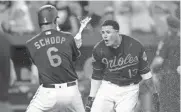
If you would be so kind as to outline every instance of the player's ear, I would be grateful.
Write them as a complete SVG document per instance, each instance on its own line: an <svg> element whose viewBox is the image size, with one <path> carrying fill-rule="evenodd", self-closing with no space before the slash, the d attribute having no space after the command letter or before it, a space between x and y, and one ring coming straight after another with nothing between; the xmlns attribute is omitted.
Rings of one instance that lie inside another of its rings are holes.
<svg viewBox="0 0 181 112"><path fill-rule="evenodd" d="M57 16L54 21L54 24L58 24L57 21L59 18L58 16Z"/></svg>
<svg viewBox="0 0 181 112"><path fill-rule="evenodd" d="M116 34L119 34L119 30L115 30Z"/></svg>
<svg viewBox="0 0 181 112"><path fill-rule="evenodd" d="M58 21L59 18L57 17L54 22L54 24L57 30L60 31L59 25L57 21Z"/></svg>

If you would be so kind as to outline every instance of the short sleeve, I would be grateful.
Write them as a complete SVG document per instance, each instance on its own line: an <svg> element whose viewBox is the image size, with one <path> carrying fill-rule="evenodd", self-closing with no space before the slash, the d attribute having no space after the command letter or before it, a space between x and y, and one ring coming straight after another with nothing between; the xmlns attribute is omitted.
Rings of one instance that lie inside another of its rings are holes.
<svg viewBox="0 0 181 112"><path fill-rule="evenodd" d="M80 57L81 54L78 48L77 47L74 39L72 35L71 41L71 45L72 53L72 60L75 61L76 61L78 57Z"/></svg>
<svg viewBox="0 0 181 112"><path fill-rule="evenodd" d="M30 52L30 50L28 46L28 44L27 44L24 55L26 60L30 61L30 62L35 64L33 58L33 57Z"/></svg>
<svg viewBox="0 0 181 112"><path fill-rule="evenodd" d="M92 79L98 80L102 80L103 79L105 66L102 62L101 59L101 55L95 47L92 52L92 60L93 70Z"/></svg>
<svg viewBox="0 0 181 112"><path fill-rule="evenodd" d="M141 50L139 54L139 73L140 75L148 73L150 70L148 62L148 58L145 50L143 46L141 46Z"/></svg>

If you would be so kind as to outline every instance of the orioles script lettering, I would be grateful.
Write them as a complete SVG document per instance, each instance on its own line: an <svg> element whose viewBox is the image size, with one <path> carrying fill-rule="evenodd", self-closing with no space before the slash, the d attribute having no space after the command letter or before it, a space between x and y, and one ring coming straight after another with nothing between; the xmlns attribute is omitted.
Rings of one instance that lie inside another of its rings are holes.
<svg viewBox="0 0 181 112"><path fill-rule="evenodd" d="M138 56L133 57L131 54L127 54L125 58L121 57L114 56L114 58L112 59L102 58L102 63L106 64L107 68L111 71L115 71L120 70L127 67L135 65L139 62L138 57Z"/></svg>

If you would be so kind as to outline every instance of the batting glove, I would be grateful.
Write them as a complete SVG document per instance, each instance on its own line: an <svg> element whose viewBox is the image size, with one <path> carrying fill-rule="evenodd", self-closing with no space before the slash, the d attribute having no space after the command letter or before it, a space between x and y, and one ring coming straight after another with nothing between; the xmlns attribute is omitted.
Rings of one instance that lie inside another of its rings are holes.
<svg viewBox="0 0 181 112"><path fill-rule="evenodd" d="M92 105L95 98L93 97L88 97L88 101L86 105L85 111L88 112L92 111L91 110Z"/></svg>

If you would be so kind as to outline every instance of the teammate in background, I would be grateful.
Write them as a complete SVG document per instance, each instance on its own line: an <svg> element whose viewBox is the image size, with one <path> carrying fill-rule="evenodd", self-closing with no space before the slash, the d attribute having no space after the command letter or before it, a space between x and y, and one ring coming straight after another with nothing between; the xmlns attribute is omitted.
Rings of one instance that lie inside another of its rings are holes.
<svg viewBox="0 0 181 112"><path fill-rule="evenodd" d="M57 10L54 6L50 5L44 5L39 9L38 13L38 17L39 25L41 29L40 33L31 39L27 41L27 47L33 62L37 66L39 74L40 85L37 91L29 105L26 111L29 112L61 112L85 112L84 107L82 102L81 95L78 89L77 79L78 79L73 63L80 55L78 48L80 48L82 42L81 39L81 33L84 28L91 19L91 18L87 17L81 22L81 26L77 35L74 37L69 33L62 32L57 30L57 21L58 17L57 14Z"/></svg>
<svg viewBox="0 0 181 112"><path fill-rule="evenodd" d="M95 45L92 56L93 60L92 65L93 63L93 71L91 83L91 87L90 94L88 98L88 102L86 106L86 112L134 112L134 109L138 100L139 87L139 83L145 84L149 87L152 87L152 82L151 77L152 79L152 74L148 65L147 56L144 48L139 42L134 39L130 37L125 35L119 34L119 26L117 22L112 20L106 20L102 25L101 34L103 39ZM153 90L155 88L149 88Z"/></svg>
<svg viewBox="0 0 181 112"><path fill-rule="evenodd" d="M167 19L168 29L168 34L163 41L160 42L157 49L156 56L153 60L151 66L153 69L156 75L156 79L158 79L157 84L159 88L160 98L160 112L179 112L180 110L180 66L180 22L176 17L170 15Z"/></svg>
<svg viewBox="0 0 181 112"><path fill-rule="evenodd" d="M11 44L8 40L8 35L4 34L5 33L0 32L0 64L1 62L0 67L0 111L3 112L12 112L12 110L10 108L9 99L9 95L8 91L10 86L11 86L15 83L16 79L16 74L13 61L12 61L10 53Z"/></svg>

